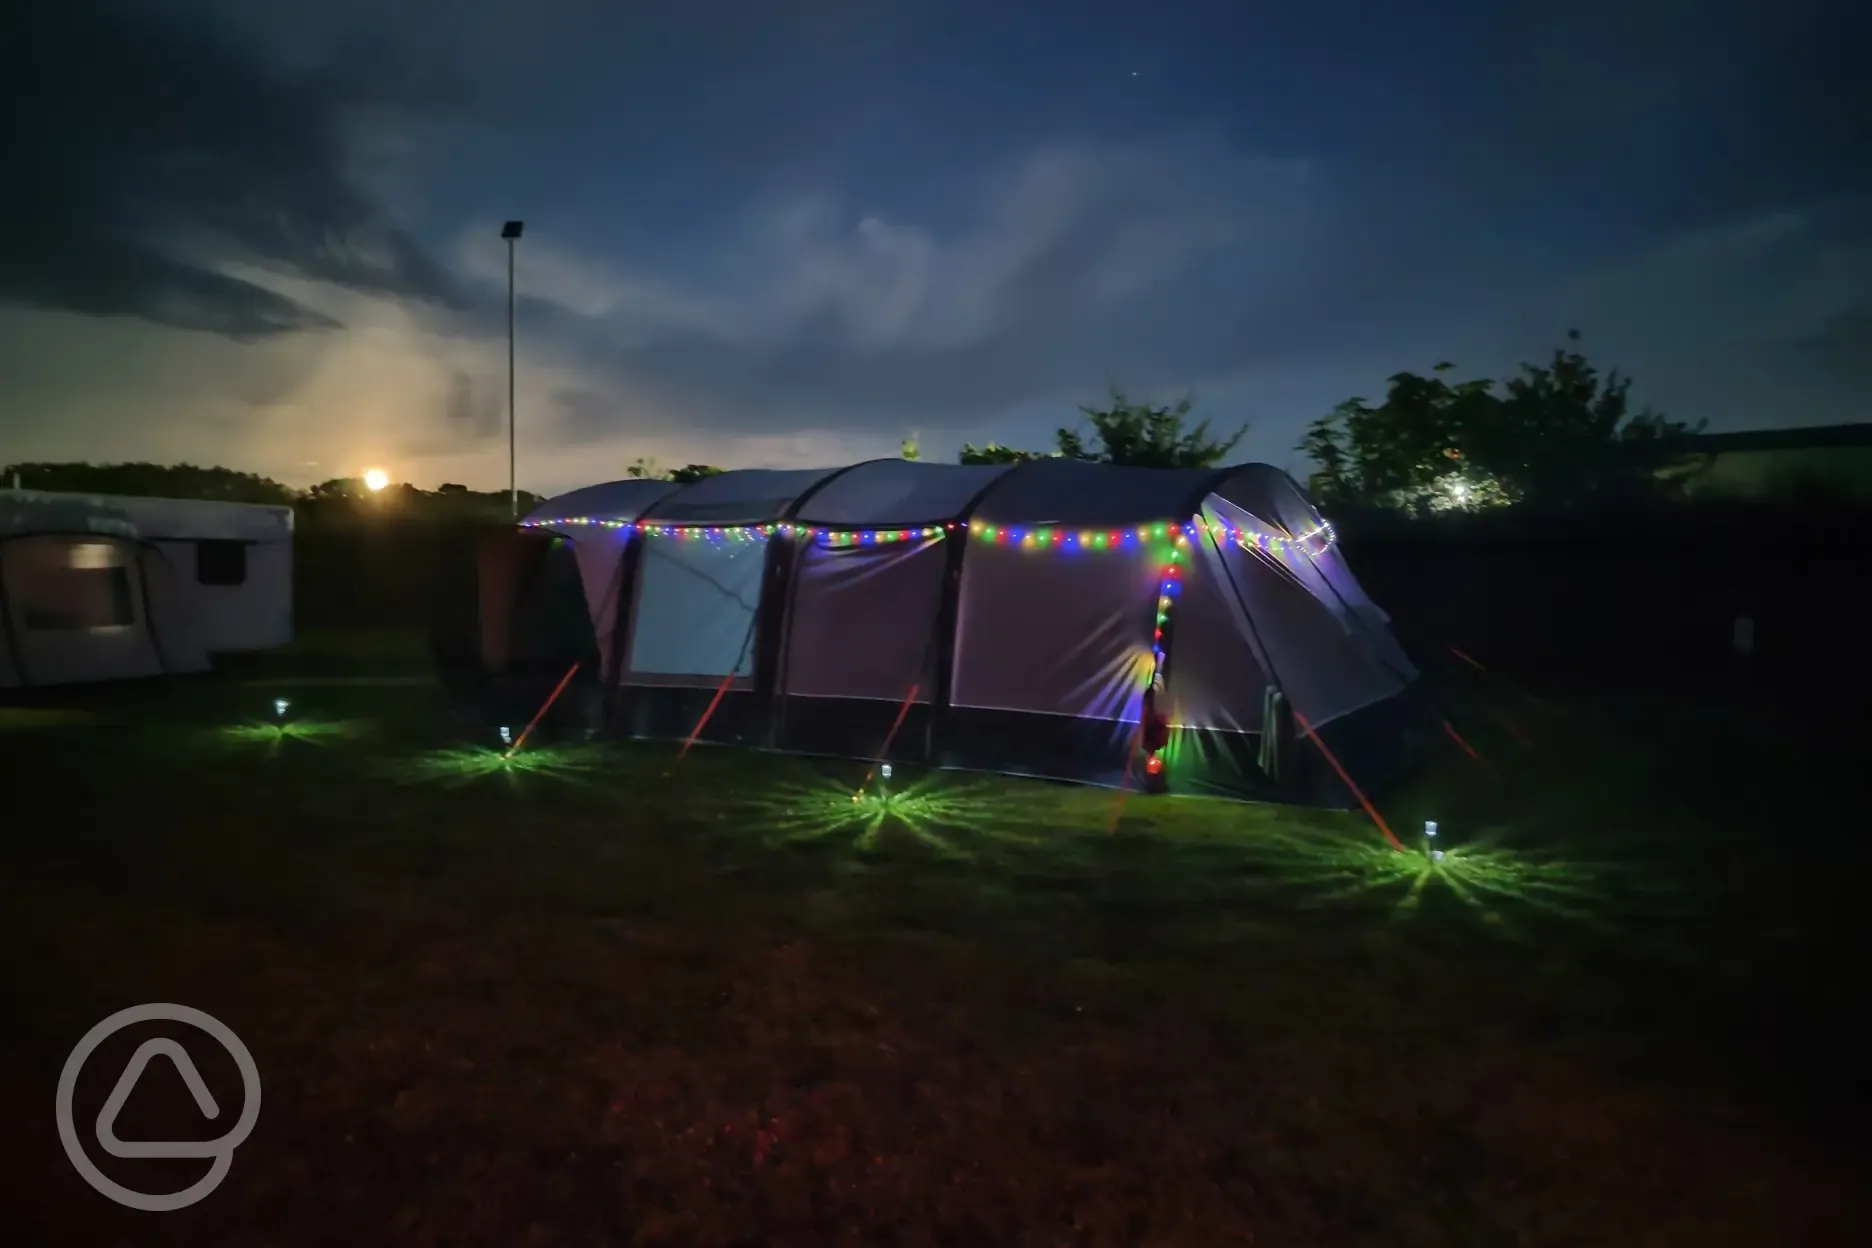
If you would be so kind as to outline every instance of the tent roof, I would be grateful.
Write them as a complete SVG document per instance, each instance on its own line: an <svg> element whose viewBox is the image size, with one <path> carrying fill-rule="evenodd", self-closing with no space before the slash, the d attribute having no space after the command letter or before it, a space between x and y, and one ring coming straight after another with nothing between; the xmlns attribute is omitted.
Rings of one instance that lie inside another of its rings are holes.
<svg viewBox="0 0 1872 1248"><path fill-rule="evenodd" d="M971 518L998 525L1117 525L1187 517L1210 491L1240 469L1165 469L1119 466L1060 458L1027 461L995 483Z"/></svg>
<svg viewBox="0 0 1872 1248"><path fill-rule="evenodd" d="M15 537L46 533L95 533L134 538L138 536L137 528L126 513L101 497L65 493L19 490L0 490L0 537Z"/></svg>
<svg viewBox="0 0 1872 1248"><path fill-rule="evenodd" d="M758 524L787 518L798 499L841 470L819 468L786 470L754 469L725 472L690 483L664 497L644 515L643 519L668 524L710 524L729 525Z"/></svg>
<svg viewBox="0 0 1872 1248"><path fill-rule="evenodd" d="M1012 465L964 465L932 464L896 459L883 459L862 463L830 477L803 502L796 518L804 523L834 526L893 526L945 521L961 516L977 496L1010 471Z"/></svg>
<svg viewBox="0 0 1872 1248"><path fill-rule="evenodd" d="M291 506L210 500L120 496L98 496L97 501L122 510L145 540L265 540L290 536L294 527L294 513Z"/></svg>
<svg viewBox="0 0 1872 1248"><path fill-rule="evenodd" d="M0 492L0 531L12 534L53 531L107 532L149 541L263 540L292 534L294 513L289 506L219 501L23 490Z"/></svg>
<svg viewBox="0 0 1872 1248"><path fill-rule="evenodd" d="M870 527L974 519L996 524L1117 525L1186 517L1207 494L1244 475L1251 479L1286 476L1265 464L1216 469L1162 469L1119 466L1051 457L1010 465L946 465L882 458L841 469L735 470L680 486L665 481L627 480L575 490L542 503L526 520L534 525L575 518L684 525L743 525L790 519L830 526Z"/></svg>
<svg viewBox="0 0 1872 1248"><path fill-rule="evenodd" d="M543 524L556 520L579 518L632 522L640 518L647 509L663 497L684 487L668 481L648 479L626 479L580 488L547 500L534 509L525 519L524 523Z"/></svg>

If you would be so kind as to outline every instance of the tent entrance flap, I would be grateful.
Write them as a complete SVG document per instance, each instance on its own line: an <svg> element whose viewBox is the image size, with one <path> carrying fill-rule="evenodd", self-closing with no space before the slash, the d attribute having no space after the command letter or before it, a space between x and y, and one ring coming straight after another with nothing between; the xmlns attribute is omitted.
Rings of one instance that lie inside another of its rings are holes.
<svg viewBox="0 0 1872 1248"><path fill-rule="evenodd" d="M871 546L807 544L801 549L783 667L781 694L787 697L827 697L899 701L912 684L922 684L918 700L927 700L931 654L947 564L945 539L930 538Z"/></svg>

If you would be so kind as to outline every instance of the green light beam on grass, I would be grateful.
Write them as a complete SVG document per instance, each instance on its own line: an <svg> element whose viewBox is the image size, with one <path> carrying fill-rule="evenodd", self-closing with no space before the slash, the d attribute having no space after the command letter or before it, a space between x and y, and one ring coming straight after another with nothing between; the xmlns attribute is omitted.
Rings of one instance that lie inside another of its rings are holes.
<svg viewBox="0 0 1872 1248"><path fill-rule="evenodd" d="M1272 811L1272 818L1200 827L1179 835L1173 825L1147 834L1206 850L1205 869L1216 888L1264 894L1270 902L1316 909L1361 905L1386 909L1394 920L1409 921L1442 897L1488 924L1520 936L1517 920L1556 922L1630 936L1634 925L1681 918L1691 912L1683 882L1665 865L1635 856L1624 859L1585 852L1580 846L1563 843L1541 848L1510 846L1491 836L1444 846L1440 859L1423 850L1394 851L1334 822Z"/></svg>
<svg viewBox="0 0 1872 1248"><path fill-rule="evenodd" d="M887 832L894 827L941 856L964 861L977 855L961 843L964 836L1040 845L1040 838L1022 835L1018 827L1025 822L1016 802L1005 796L990 797L986 790L931 775L897 789L886 789L877 784L859 795L831 780L815 784L784 784L740 803L742 813L774 844L796 844L840 838L863 852L879 848Z"/></svg>
<svg viewBox="0 0 1872 1248"><path fill-rule="evenodd" d="M533 746L516 755L504 750L479 746L460 746L438 749L391 764L392 777L408 783L430 784L450 788L495 781L519 788L526 779L594 785L601 774L602 752L591 746Z"/></svg>
<svg viewBox="0 0 1872 1248"><path fill-rule="evenodd" d="M210 730L209 740L224 747L258 749L269 754L276 754L290 742L313 744L330 744L367 735L370 729L369 721L345 720L294 719L282 722L256 721L224 726Z"/></svg>

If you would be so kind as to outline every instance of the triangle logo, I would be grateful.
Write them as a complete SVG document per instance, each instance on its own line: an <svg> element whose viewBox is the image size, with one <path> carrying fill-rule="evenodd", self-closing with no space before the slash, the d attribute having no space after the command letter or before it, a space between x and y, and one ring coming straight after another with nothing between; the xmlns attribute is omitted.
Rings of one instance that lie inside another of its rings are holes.
<svg viewBox="0 0 1872 1248"><path fill-rule="evenodd" d="M179 1043L166 1037L147 1040L136 1050L101 1109L97 1122L97 1135L100 1145L110 1155L121 1158L209 1158L225 1151L223 1141L122 1141L115 1135L115 1122L150 1061L158 1055L169 1058L203 1115L211 1121L219 1116L219 1108L192 1060Z"/></svg>

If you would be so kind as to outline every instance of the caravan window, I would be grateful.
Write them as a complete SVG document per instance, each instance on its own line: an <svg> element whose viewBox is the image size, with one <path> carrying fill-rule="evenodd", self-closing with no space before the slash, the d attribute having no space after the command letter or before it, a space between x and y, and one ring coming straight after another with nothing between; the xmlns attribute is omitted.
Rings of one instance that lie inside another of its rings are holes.
<svg viewBox="0 0 1872 1248"><path fill-rule="evenodd" d="M133 625L136 621L133 591L128 569L121 566L92 567L37 568L29 582L20 588L22 622L27 629L38 631L84 630Z"/></svg>
<svg viewBox="0 0 1872 1248"><path fill-rule="evenodd" d="M196 578L198 583L207 586L237 586L245 583L247 575L247 548L245 542L229 540L204 540L196 542Z"/></svg>

